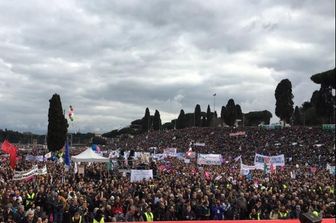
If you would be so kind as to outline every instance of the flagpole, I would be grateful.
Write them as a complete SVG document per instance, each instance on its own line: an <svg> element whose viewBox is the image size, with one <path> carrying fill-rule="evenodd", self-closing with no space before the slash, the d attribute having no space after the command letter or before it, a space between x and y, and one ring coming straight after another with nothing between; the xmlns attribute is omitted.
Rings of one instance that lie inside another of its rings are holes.
<svg viewBox="0 0 336 223"><path fill-rule="evenodd" d="M214 98L214 114L216 110L215 107L215 102L216 94L217 93L213 94Z"/></svg>

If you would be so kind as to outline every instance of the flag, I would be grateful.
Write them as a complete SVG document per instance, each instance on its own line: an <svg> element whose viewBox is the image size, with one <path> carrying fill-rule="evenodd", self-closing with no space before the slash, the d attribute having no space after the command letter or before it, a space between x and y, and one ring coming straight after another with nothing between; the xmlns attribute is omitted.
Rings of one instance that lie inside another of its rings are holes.
<svg viewBox="0 0 336 223"><path fill-rule="evenodd" d="M49 153L45 154L45 157L46 159L51 158L52 155L50 151Z"/></svg>
<svg viewBox="0 0 336 223"><path fill-rule="evenodd" d="M296 175L295 171L291 171L290 173L291 179L296 179Z"/></svg>
<svg viewBox="0 0 336 223"><path fill-rule="evenodd" d="M6 140L2 143L1 150L3 151L8 154L9 154L10 158L9 157L10 161L10 165L12 169L15 169L16 163L16 158L17 148L7 140Z"/></svg>
<svg viewBox="0 0 336 223"><path fill-rule="evenodd" d="M112 171L113 169L113 167L112 160L110 160L107 165L107 167L108 171Z"/></svg>
<svg viewBox="0 0 336 223"><path fill-rule="evenodd" d="M241 155L237 157L233 160L236 162L240 160L241 160Z"/></svg>
<svg viewBox="0 0 336 223"><path fill-rule="evenodd" d="M67 166L70 166L70 153L69 149L70 151L68 143L66 143L65 150L65 154L64 161Z"/></svg>
<svg viewBox="0 0 336 223"><path fill-rule="evenodd" d="M74 173L76 174L78 171L77 161L76 163L75 161L74 168Z"/></svg>
<svg viewBox="0 0 336 223"><path fill-rule="evenodd" d="M264 166L264 174L267 174L269 171L269 169L265 161Z"/></svg>

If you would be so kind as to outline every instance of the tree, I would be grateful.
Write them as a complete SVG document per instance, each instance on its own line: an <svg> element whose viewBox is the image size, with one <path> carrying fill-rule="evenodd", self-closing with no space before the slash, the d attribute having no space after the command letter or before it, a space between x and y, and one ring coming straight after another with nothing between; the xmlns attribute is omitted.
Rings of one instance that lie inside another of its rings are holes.
<svg viewBox="0 0 336 223"><path fill-rule="evenodd" d="M296 125L302 125L302 121L301 114L300 110L298 106L296 106L294 110L293 119L293 124Z"/></svg>
<svg viewBox="0 0 336 223"><path fill-rule="evenodd" d="M224 122L226 119L226 107L224 106L222 106L221 111L221 118Z"/></svg>
<svg viewBox="0 0 336 223"><path fill-rule="evenodd" d="M185 114L183 109L181 109L181 110L176 123L176 129L181 129L185 128Z"/></svg>
<svg viewBox="0 0 336 223"><path fill-rule="evenodd" d="M154 118L153 123L153 129L156 130L160 130L161 126L161 121L160 114L158 110L155 110Z"/></svg>
<svg viewBox="0 0 336 223"><path fill-rule="evenodd" d="M210 127L212 118L213 118L212 115L210 107L210 105L208 105L207 110L206 116L207 118L207 125L205 126Z"/></svg>
<svg viewBox="0 0 336 223"><path fill-rule="evenodd" d="M151 125L150 120L151 122L150 118L151 120L150 113L148 106L145 111L145 115L143 119L142 126L143 124L143 131L147 131L149 130Z"/></svg>
<svg viewBox="0 0 336 223"><path fill-rule="evenodd" d="M320 90L319 89L318 99L314 105L316 109L316 113L324 119L324 122L328 122L326 123L332 122L332 118L335 102L335 98L332 94L332 88L324 85L322 83Z"/></svg>
<svg viewBox="0 0 336 223"><path fill-rule="evenodd" d="M312 95L310 100L310 104L315 107L317 106L318 102L319 101L321 96L320 97L320 92L316 90L317 91L314 91Z"/></svg>
<svg viewBox="0 0 336 223"><path fill-rule="evenodd" d="M236 104L236 117L237 119L241 119L242 121L243 115L241 108L239 104Z"/></svg>
<svg viewBox="0 0 336 223"><path fill-rule="evenodd" d="M225 120L224 120L227 125L232 126L235 124L236 116L236 106L233 99L229 99L227 104L226 107L226 113Z"/></svg>
<svg viewBox="0 0 336 223"><path fill-rule="evenodd" d="M166 122L168 123L165 123L162 125L162 129L165 130L175 129L174 128L174 124L171 122Z"/></svg>
<svg viewBox="0 0 336 223"><path fill-rule="evenodd" d="M275 90L276 106L275 110L275 114L281 119L279 120L285 121L286 123L290 123L289 122L294 110L293 105L293 101L292 86L291 82L287 79L283 79L277 86Z"/></svg>
<svg viewBox="0 0 336 223"><path fill-rule="evenodd" d="M327 87L331 87L331 88L335 89L336 85L335 80L336 72L335 68L331 70L330 70L320 73L316 74L311 76L311 79L314 83L323 85Z"/></svg>
<svg viewBox="0 0 336 223"><path fill-rule="evenodd" d="M66 139L68 124L63 112L60 96L58 94L54 94L50 100L49 99L50 107L49 105L48 120L48 127L47 140L47 144L49 151L56 151L60 150L64 146Z"/></svg>
<svg viewBox="0 0 336 223"><path fill-rule="evenodd" d="M272 118L272 113L266 110L262 111L256 111L250 112L244 115L245 119L245 125L248 126L256 126L262 123L267 124L271 123L270 122L271 116Z"/></svg>
<svg viewBox="0 0 336 223"><path fill-rule="evenodd" d="M201 126L203 127L207 127L207 120L205 116L203 116L201 120Z"/></svg>
<svg viewBox="0 0 336 223"><path fill-rule="evenodd" d="M335 78L336 74L335 71L335 67L334 69L330 70L320 73L311 76L311 80L315 83L320 85L320 90L314 92L311 99L311 103L312 103L315 109L316 114L322 122L323 123L327 122L334 123L335 119L334 115L335 109L334 104L335 106L335 96L333 96L332 91L335 87Z"/></svg>
<svg viewBox="0 0 336 223"><path fill-rule="evenodd" d="M307 102L307 101L303 103L301 107L302 112L305 112L312 107L312 103L311 102Z"/></svg>
<svg viewBox="0 0 336 223"><path fill-rule="evenodd" d="M198 127L202 126L201 125L201 108L199 104L197 104L194 111L194 116L195 118L194 123L195 121L194 125Z"/></svg>

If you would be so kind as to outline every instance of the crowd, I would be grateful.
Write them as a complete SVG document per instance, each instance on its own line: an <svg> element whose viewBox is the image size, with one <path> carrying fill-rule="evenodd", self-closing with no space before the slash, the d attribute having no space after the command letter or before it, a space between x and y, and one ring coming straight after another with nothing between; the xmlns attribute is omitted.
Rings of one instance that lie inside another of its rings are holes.
<svg viewBox="0 0 336 223"><path fill-rule="evenodd" d="M47 166L48 174L35 177L26 181L12 181L14 172L3 162L0 171L0 221L21 223L50 222L80 222L85 223L108 222L180 220L273 219L285 219L298 218L300 214L309 211L317 213L327 218L335 217L335 198L334 189L335 177L326 170L326 164L335 165L335 142L334 133L325 131L319 128L291 128L269 130L254 128L237 129L227 128L192 128L179 130L157 131L131 137L122 137L106 147L112 150L118 149L141 151L147 151L151 147L157 147L157 153L161 153L166 148L177 148L179 152L186 152L189 148L198 153L218 153L223 155L224 161L222 165L216 166L197 165L196 160L192 159L190 163L185 163L184 159L170 158L156 161L144 167L158 169L154 179L140 182L130 182L130 176L116 168L112 170L105 164L94 164L86 165L84 174L74 173L73 166L68 170L64 169L64 164L49 160L44 162L38 162L39 166ZM255 169L249 177L240 174L240 163L234 159L241 154L244 164L252 164L255 153L266 155L284 154L286 158L286 166L271 174ZM19 161L16 170L29 170L35 162ZM246 136L229 136L230 132L245 131ZM24 157L28 152L19 152L19 156ZM204 143L204 146L195 146L195 142Z"/></svg>

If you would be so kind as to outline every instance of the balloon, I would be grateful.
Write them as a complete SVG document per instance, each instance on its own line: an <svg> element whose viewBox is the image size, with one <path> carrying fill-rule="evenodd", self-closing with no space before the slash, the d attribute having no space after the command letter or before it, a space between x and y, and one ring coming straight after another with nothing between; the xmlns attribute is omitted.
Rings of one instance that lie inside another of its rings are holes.
<svg viewBox="0 0 336 223"><path fill-rule="evenodd" d="M69 107L69 109L68 116L71 121L74 121L74 110L71 104Z"/></svg>

